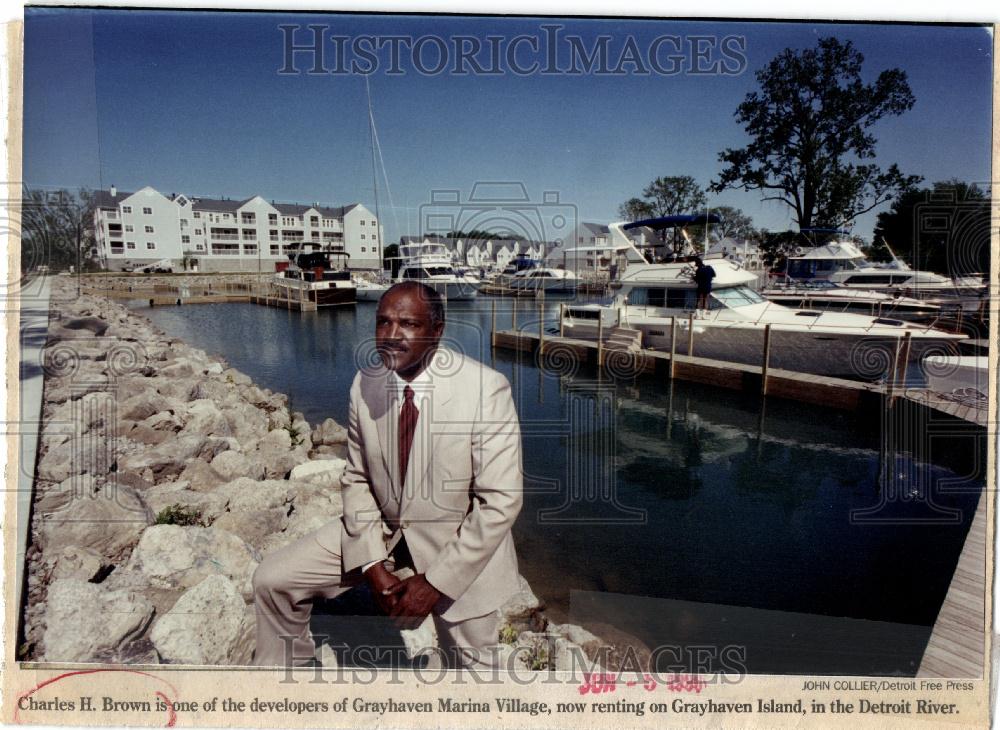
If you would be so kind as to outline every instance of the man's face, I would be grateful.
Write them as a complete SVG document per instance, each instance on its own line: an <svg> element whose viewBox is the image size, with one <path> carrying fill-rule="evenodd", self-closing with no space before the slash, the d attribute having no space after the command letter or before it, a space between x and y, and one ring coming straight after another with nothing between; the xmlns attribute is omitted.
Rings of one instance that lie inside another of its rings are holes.
<svg viewBox="0 0 1000 730"><path fill-rule="evenodd" d="M393 291L383 296L379 303L376 315L376 349L385 367L394 371L405 379L411 379L420 373L425 365L425 356L437 346L443 331L443 322L436 325L431 321L430 308L420 295L419 290L403 289Z"/></svg>

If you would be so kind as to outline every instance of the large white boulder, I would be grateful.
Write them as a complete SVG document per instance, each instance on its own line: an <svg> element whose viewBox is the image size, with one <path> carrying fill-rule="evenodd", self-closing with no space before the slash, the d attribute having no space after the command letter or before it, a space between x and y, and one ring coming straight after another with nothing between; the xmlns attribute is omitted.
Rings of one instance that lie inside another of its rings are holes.
<svg viewBox="0 0 1000 730"><path fill-rule="evenodd" d="M230 579L222 575L210 575L184 593L169 612L155 622L150 633L150 638L163 661L169 663L200 665L231 665L236 663L241 650L241 642L247 632L246 606L239 591Z"/></svg>
<svg viewBox="0 0 1000 730"><path fill-rule="evenodd" d="M45 612L42 660L56 662L80 662L93 661L98 652L113 650L144 631L154 611L152 603L133 591L122 590L110 591L104 586L77 579L60 579L49 585Z"/></svg>
<svg viewBox="0 0 1000 730"><path fill-rule="evenodd" d="M194 586L210 575L224 575L233 581L245 599L249 600L252 595L251 577L258 563L257 553L240 538L224 530L209 527L166 525L154 525L145 530L128 563L127 570L138 572L152 587L170 590L186 589Z"/></svg>

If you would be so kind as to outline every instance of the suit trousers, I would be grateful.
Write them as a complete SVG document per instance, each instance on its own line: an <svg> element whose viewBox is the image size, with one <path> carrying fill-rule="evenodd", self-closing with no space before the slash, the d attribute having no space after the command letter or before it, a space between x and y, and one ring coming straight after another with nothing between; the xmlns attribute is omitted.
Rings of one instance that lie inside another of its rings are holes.
<svg viewBox="0 0 1000 730"><path fill-rule="evenodd" d="M256 611L256 648L253 663L258 666L280 666L309 663L315 656L316 648L309 628L313 600L319 598L332 599L356 586L364 580L358 570L344 576L341 556L319 543L315 531L266 556L254 573L253 582ZM453 624L434 615L435 626L445 665L484 669L495 666L498 655L496 651L500 621L499 610Z"/></svg>

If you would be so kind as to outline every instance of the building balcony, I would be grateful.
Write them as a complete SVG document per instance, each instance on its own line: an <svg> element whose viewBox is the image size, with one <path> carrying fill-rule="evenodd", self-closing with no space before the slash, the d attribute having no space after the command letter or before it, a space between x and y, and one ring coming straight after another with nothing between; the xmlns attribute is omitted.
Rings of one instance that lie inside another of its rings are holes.
<svg viewBox="0 0 1000 730"><path fill-rule="evenodd" d="M239 241L239 237L238 234L228 234L214 233L214 231L211 235L211 241Z"/></svg>

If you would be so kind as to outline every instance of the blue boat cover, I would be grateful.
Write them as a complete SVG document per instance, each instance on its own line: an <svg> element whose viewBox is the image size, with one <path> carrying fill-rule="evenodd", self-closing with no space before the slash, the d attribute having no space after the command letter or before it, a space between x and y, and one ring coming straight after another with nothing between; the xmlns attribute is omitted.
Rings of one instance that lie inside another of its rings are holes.
<svg viewBox="0 0 1000 730"><path fill-rule="evenodd" d="M689 215L676 215L653 218L636 221L622 226L623 231L641 227L646 227L654 229L670 228L675 227L683 227L689 225L712 223L720 223L720 218L716 215L712 214L708 215L703 214Z"/></svg>

